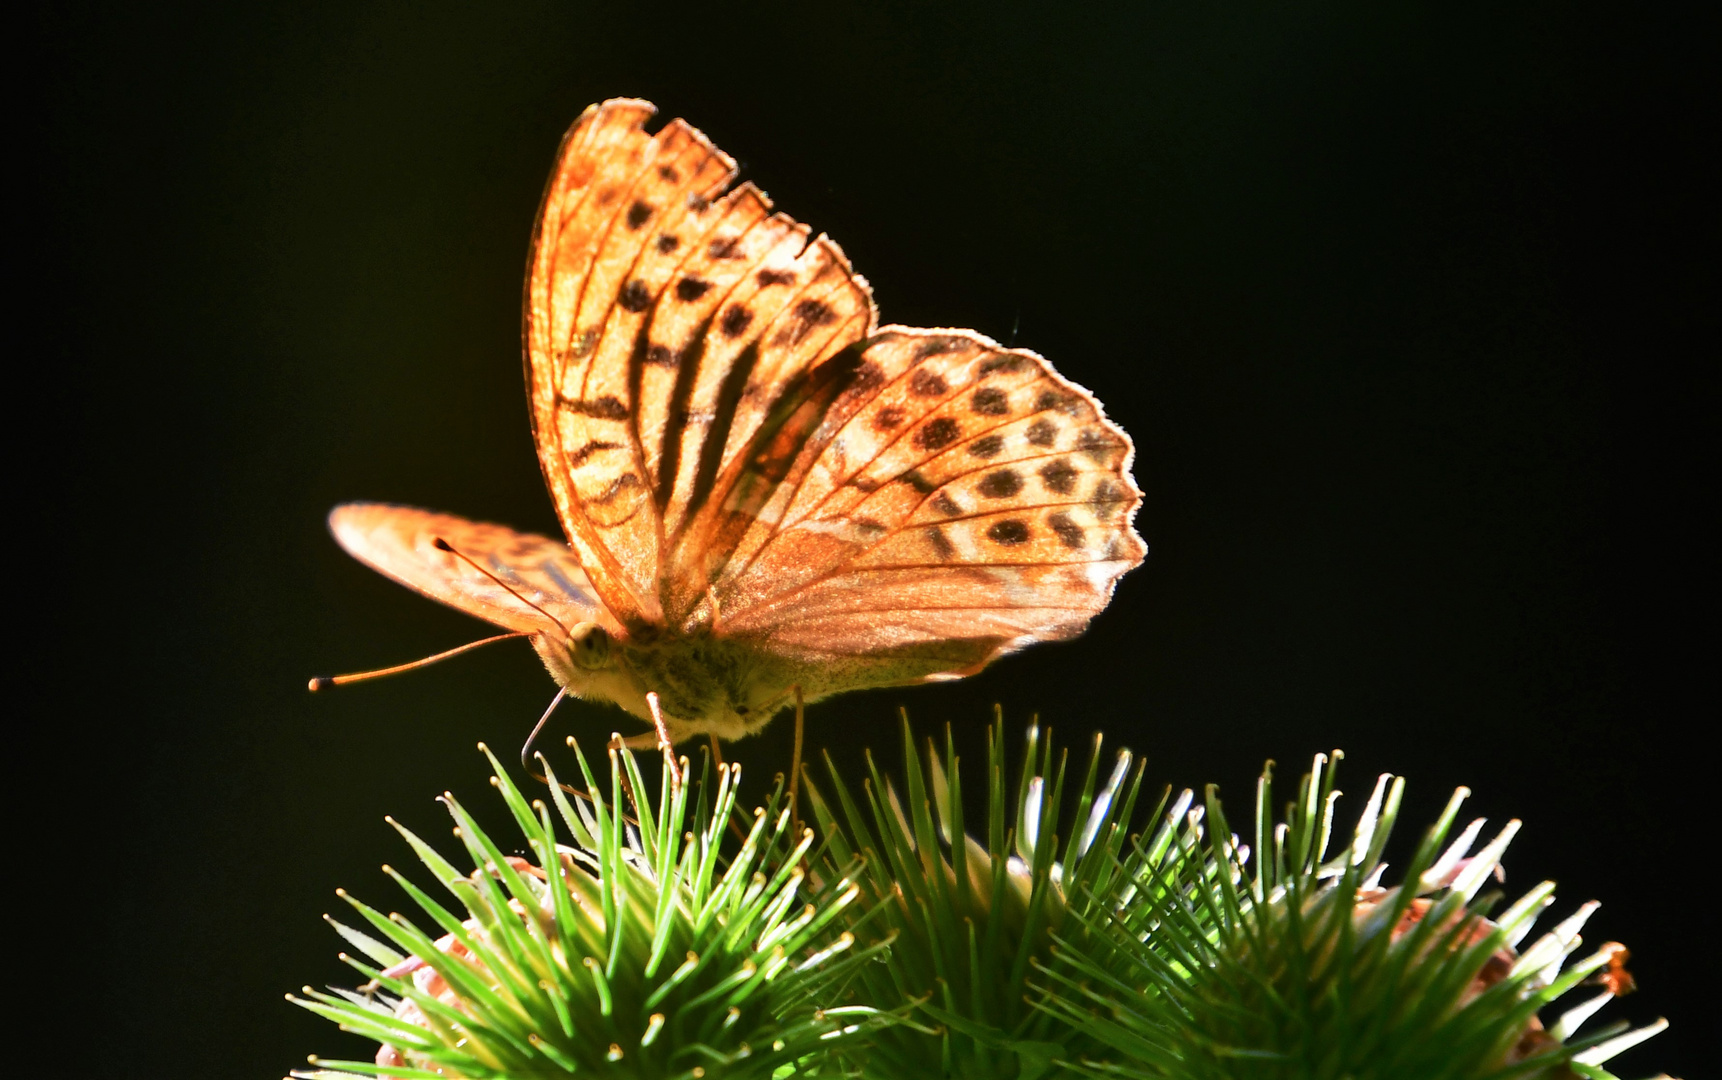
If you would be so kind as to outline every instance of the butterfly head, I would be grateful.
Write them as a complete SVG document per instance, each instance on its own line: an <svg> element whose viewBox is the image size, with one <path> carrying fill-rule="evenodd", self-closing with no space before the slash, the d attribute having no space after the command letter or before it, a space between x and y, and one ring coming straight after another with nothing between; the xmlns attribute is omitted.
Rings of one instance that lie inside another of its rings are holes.
<svg viewBox="0 0 1722 1080"><path fill-rule="evenodd" d="M540 632L533 636L533 646L556 681L580 698L617 702L627 708L633 693L635 680L628 671L624 656L624 644L606 627L596 622L582 621L567 628L566 633Z"/></svg>
<svg viewBox="0 0 1722 1080"><path fill-rule="evenodd" d="M570 661L575 667L588 672L598 672L613 665L613 652L611 635L602 625L589 621L576 624L572 629L566 646Z"/></svg>

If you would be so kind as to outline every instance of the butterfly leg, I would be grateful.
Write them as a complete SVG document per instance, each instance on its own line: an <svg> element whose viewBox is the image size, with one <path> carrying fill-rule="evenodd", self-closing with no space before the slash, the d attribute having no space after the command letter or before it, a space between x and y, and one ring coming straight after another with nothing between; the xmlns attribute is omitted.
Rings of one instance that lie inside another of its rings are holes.
<svg viewBox="0 0 1722 1080"><path fill-rule="evenodd" d="M795 699L795 722L793 739L792 762L789 791L790 799L791 820L799 828L800 822L798 810L798 792L803 746L804 722L804 697L801 685L797 683L791 688Z"/></svg>
<svg viewBox="0 0 1722 1080"><path fill-rule="evenodd" d="M660 736L658 731L649 731L625 738L614 732L607 744L607 750L613 753L622 749L635 750L649 750L659 745ZM623 794L629 804L633 808L636 822L640 813L640 806L636 793L627 773L613 758L611 767L617 770ZM649 695L648 700L655 703L655 695Z"/></svg>
<svg viewBox="0 0 1722 1080"><path fill-rule="evenodd" d="M637 751L655 749L659 746L660 736L655 730L640 733L632 736L623 737L618 734L614 734L607 744L607 749L620 749L624 748Z"/></svg>
<svg viewBox="0 0 1722 1080"><path fill-rule="evenodd" d="M645 695L648 709L652 719L653 729L626 737L614 732L606 747L612 750L623 748L637 750L663 749L668 755L674 744L656 692L649 692Z"/></svg>
<svg viewBox="0 0 1722 1080"><path fill-rule="evenodd" d="M723 756L721 752L719 740L714 732L708 735L713 763L715 767L722 768L725 764Z"/></svg>

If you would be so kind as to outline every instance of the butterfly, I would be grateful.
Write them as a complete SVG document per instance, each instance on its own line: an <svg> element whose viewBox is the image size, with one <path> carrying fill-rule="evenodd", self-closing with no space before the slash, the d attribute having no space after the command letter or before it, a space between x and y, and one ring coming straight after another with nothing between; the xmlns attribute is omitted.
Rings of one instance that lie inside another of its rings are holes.
<svg viewBox="0 0 1722 1080"><path fill-rule="evenodd" d="M783 214L751 182L734 186L736 162L681 119L648 134L653 104L618 98L587 108L564 137L536 220L524 303L525 373L537 456L568 542L400 505L349 502L329 515L335 539L357 559L421 593L507 629L531 643L562 690L652 720L654 704L672 742L704 734L732 740L759 730L794 697L809 701L847 690L958 679L1027 644L1077 636L1147 550L1131 526L1142 495L1130 476L1133 444L1089 392L1061 377L1044 358L967 330L879 326L870 288L833 241Z"/></svg>

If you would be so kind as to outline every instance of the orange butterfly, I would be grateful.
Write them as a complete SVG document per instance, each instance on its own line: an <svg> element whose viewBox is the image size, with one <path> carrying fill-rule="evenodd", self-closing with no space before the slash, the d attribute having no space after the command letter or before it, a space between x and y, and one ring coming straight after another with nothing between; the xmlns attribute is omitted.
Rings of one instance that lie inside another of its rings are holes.
<svg viewBox="0 0 1722 1080"><path fill-rule="evenodd" d="M878 327L870 290L835 243L782 214L750 183L729 190L736 164L681 119L647 135L654 105L620 98L587 109L566 135L535 226L524 312L526 374L537 453L569 543L427 511L377 503L346 503L329 516L334 537L360 561L433 598L527 636L562 689L652 719L647 694L656 691L671 740L707 733L729 740L760 730L794 695L810 700L845 690L960 678L1027 644L1077 636L1147 550L1130 525L1141 496L1129 473L1133 445L1088 392L1060 377L1046 360L968 331Z"/></svg>

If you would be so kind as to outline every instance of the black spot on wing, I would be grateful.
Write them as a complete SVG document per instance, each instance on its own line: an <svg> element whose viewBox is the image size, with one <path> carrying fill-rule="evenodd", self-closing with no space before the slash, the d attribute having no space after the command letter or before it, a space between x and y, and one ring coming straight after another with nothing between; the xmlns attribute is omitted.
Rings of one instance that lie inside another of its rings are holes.
<svg viewBox="0 0 1722 1080"><path fill-rule="evenodd" d="M1029 363L1024 357L1008 354L992 355L979 366L978 375L983 378L999 372L1014 373L1023 369Z"/></svg>
<svg viewBox="0 0 1722 1080"><path fill-rule="evenodd" d="M1083 547L1084 531L1082 527L1073 521L1065 511L1057 511L1048 516L1047 523L1067 549L1079 550Z"/></svg>
<svg viewBox="0 0 1722 1080"><path fill-rule="evenodd" d="M880 409L873 417L871 423L876 430L885 431L892 430L901 425L905 418L905 411L899 406L887 406Z"/></svg>
<svg viewBox="0 0 1722 1080"><path fill-rule="evenodd" d="M653 365L672 368L677 366L679 362L678 354L662 344L649 344L646 350L645 357L645 363Z"/></svg>
<svg viewBox="0 0 1722 1080"><path fill-rule="evenodd" d="M660 165L657 170L659 177L665 181L673 183L679 180L679 175L675 169L667 165Z"/></svg>
<svg viewBox="0 0 1722 1080"><path fill-rule="evenodd" d="M629 407L613 395L605 395L592 400L567 401L566 406L576 413L596 418L611 420L625 419L630 413Z"/></svg>
<svg viewBox="0 0 1722 1080"><path fill-rule="evenodd" d="M948 417L941 417L933 420L918 429L913 438L913 443L917 448L928 451L941 449L956 441L961 435L961 429L955 420Z"/></svg>
<svg viewBox="0 0 1722 1080"><path fill-rule="evenodd" d="M1004 468L985 475L977 486L977 491L985 497L996 499L1013 497L1021 492L1023 485L1021 476L1014 469Z"/></svg>
<svg viewBox="0 0 1722 1080"><path fill-rule="evenodd" d="M938 486L929 480L917 470L912 469L902 475L901 479L908 483L920 494L924 495L929 494L936 490Z"/></svg>
<svg viewBox="0 0 1722 1080"><path fill-rule="evenodd" d="M601 334L597 328L587 328L574 334L565 355L565 359L574 360L584 359L591 355Z"/></svg>
<svg viewBox="0 0 1722 1080"><path fill-rule="evenodd" d="M1045 418L1036 421L1028 428L1025 434L1029 444L1040 447L1051 447L1055 443L1057 435L1057 427Z"/></svg>
<svg viewBox="0 0 1722 1080"><path fill-rule="evenodd" d="M1106 479L1097 485L1087 501L1090 506L1097 507L1122 502L1124 498L1123 489L1112 480Z"/></svg>
<svg viewBox="0 0 1722 1080"><path fill-rule="evenodd" d="M649 220L653 212L653 208L642 201L635 201L630 207L626 216L626 224L629 229L637 231Z"/></svg>
<svg viewBox="0 0 1722 1080"><path fill-rule="evenodd" d="M1030 538L1030 531L1026 522L1018 519L1006 519L993 523L985 533L990 540L1002 546L1016 546L1027 542Z"/></svg>
<svg viewBox="0 0 1722 1080"><path fill-rule="evenodd" d="M708 246L708 256L713 259L731 259L743 257L744 253L740 248L739 238L731 236L714 239Z"/></svg>
<svg viewBox="0 0 1722 1080"><path fill-rule="evenodd" d="M797 279L793 271L785 270L761 269L755 277L762 287L767 287L791 284Z"/></svg>
<svg viewBox="0 0 1722 1080"><path fill-rule="evenodd" d="M935 511L947 517L954 517L963 513L962 507L945 492L941 492L932 499L930 504Z"/></svg>
<svg viewBox="0 0 1722 1080"><path fill-rule="evenodd" d="M982 459L989 459L996 456L1003 450L1004 440L1001 435L993 434L982 437L971 442L966 448L968 454L974 457Z"/></svg>
<svg viewBox="0 0 1722 1080"><path fill-rule="evenodd" d="M1097 462L1104 462L1114 448L1119 444L1102 432L1092 428L1085 428L1078 434L1077 449L1086 453Z"/></svg>
<svg viewBox="0 0 1722 1080"><path fill-rule="evenodd" d="M733 338L740 336L747 328L754 317L750 309L737 305L731 307L726 310L720 321L720 330L726 337Z"/></svg>
<svg viewBox="0 0 1722 1080"><path fill-rule="evenodd" d="M627 283L618 294L618 303L626 310L633 312L640 312L650 305L652 297L646 285L637 279Z"/></svg>
<svg viewBox="0 0 1722 1080"><path fill-rule="evenodd" d="M979 389L971 398L970 403L971 410L978 414L992 416L1002 416L1010 413L1009 396L1005 391L993 387Z"/></svg>
<svg viewBox="0 0 1722 1080"><path fill-rule="evenodd" d="M1121 512L1125 498L1124 490L1112 480L1102 480L1095 488L1086 501L1087 505L1098 520L1108 522L1118 517Z"/></svg>
<svg viewBox="0 0 1722 1080"><path fill-rule="evenodd" d="M862 393L880 386L884 381L884 374L877 364L864 360L856 366L848 377L848 384L845 388L845 392Z"/></svg>
<svg viewBox="0 0 1722 1080"><path fill-rule="evenodd" d="M670 234L663 234L658 236L656 243L657 250L661 253L667 253L673 251L678 247L680 242L678 237Z"/></svg>
<svg viewBox="0 0 1722 1080"><path fill-rule="evenodd" d="M1038 395L1035 405L1036 411L1058 411L1070 415L1076 415L1080 410L1080 399L1074 395L1052 390L1044 390Z"/></svg>
<svg viewBox="0 0 1722 1080"><path fill-rule="evenodd" d="M622 444L603 440L590 440L576 451L569 452L566 456L568 469L577 468L593 455L606 450L622 448Z"/></svg>
<svg viewBox="0 0 1722 1080"><path fill-rule="evenodd" d="M694 277L684 277L678 282L675 290L678 299L684 302L691 302L703 296L711 287L711 283L705 280Z"/></svg>
<svg viewBox="0 0 1722 1080"><path fill-rule="evenodd" d="M948 382L939 373L918 368L911 378L909 388L914 395L925 397L936 397L945 395L949 390Z"/></svg>
<svg viewBox="0 0 1722 1080"><path fill-rule="evenodd" d="M935 526L927 528L926 533L935 555L941 561L949 561L956 555L955 549L940 527Z"/></svg>
<svg viewBox="0 0 1722 1080"><path fill-rule="evenodd" d="M798 345L813 328L835 321L837 316L830 306L818 300L803 300L796 305L792 312L792 319L776 336L774 343L781 344L785 342Z"/></svg>
<svg viewBox="0 0 1722 1080"><path fill-rule="evenodd" d="M1042 466L1038 471L1038 475L1049 491L1061 495L1070 495L1073 491L1080 472L1065 459L1059 458Z"/></svg>
<svg viewBox="0 0 1722 1080"><path fill-rule="evenodd" d="M627 490L644 487L639 478L633 471L620 475L608 485L603 492L595 496L588 497L585 502L602 505L611 502Z"/></svg>
<svg viewBox="0 0 1722 1080"><path fill-rule="evenodd" d="M945 337L933 337L923 340L917 347L914 354L915 361L923 360L929 357L954 351L960 347L962 343L961 339Z"/></svg>
<svg viewBox="0 0 1722 1080"><path fill-rule="evenodd" d="M823 325L834 321L836 317L835 313L829 305L821 301L813 300L803 300L796 305L795 312L795 318L816 325Z"/></svg>

